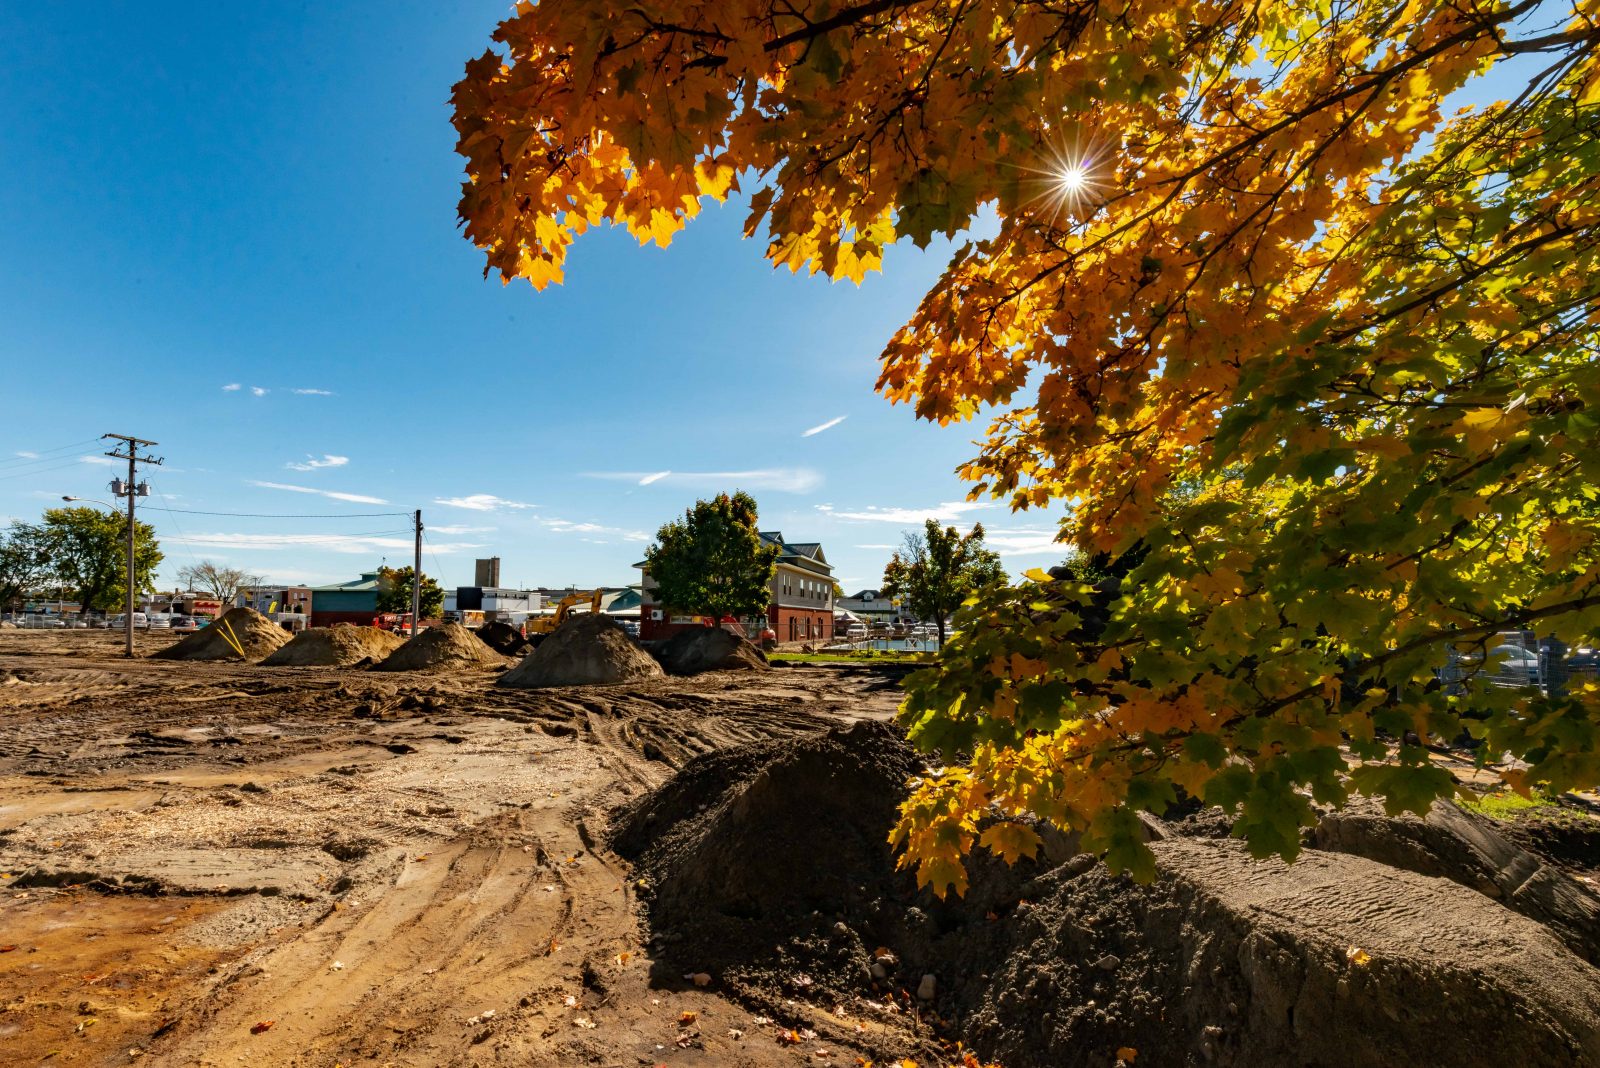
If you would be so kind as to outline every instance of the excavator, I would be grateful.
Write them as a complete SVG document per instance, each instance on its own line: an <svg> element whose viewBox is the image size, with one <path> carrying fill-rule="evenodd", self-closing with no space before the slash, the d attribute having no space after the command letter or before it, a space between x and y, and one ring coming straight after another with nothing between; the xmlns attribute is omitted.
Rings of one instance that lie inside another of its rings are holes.
<svg viewBox="0 0 1600 1068"><path fill-rule="evenodd" d="M537 616L529 619L524 629L526 636L536 645L561 626L573 608L588 599L590 613L600 613L604 591L597 589L590 594L572 593L563 598L557 605L554 614Z"/></svg>

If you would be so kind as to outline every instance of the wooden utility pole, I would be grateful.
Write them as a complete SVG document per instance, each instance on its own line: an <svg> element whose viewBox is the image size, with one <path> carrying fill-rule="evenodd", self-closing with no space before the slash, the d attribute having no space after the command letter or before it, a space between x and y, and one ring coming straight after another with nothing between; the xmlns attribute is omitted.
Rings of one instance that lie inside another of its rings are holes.
<svg viewBox="0 0 1600 1068"><path fill-rule="evenodd" d="M413 638L419 634L420 620L420 582L422 574L422 535L423 529L421 508L415 511L415 538L412 599L412 623L411 634Z"/></svg>
<svg viewBox="0 0 1600 1068"><path fill-rule="evenodd" d="M103 438L122 442L126 447L126 453L118 451L122 446L116 446L104 455L116 459L126 459L128 466L127 482L120 491L114 481L112 485L112 493L127 497L127 556L125 634L125 657L134 657L134 621L137 593L136 570L136 536L135 503L137 497L148 495L148 486L137 482L137 464L161 465L162 458L138 455L139 448L159 444L153 441L120 434L104 434Z"/></svg>

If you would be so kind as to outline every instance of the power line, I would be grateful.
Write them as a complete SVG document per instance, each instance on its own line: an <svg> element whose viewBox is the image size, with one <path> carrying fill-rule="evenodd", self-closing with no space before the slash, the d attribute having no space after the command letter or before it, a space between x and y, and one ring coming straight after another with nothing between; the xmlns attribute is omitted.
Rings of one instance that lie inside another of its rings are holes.
<svg viewBox="0 0 1600 1068"><path fill-rule="evenodd" d="M62 458L51 454L84 448L98 443L99 439L86 439L86 440L48 449L34 450L24 450L33 453L27 456L17 456L0 460L0 467L18 467L60 460Z"/></svg>
<svg viewBox="0 0 1600 1068"><path fill-rule="evenodd" d="M56 458L57 462L52 466L27 470L8 469L10 473L0 474L0 481L10 480L33 477L48 473L81 467L83 462L75 458L64 462L59 462L60 458Z"/></svg>
<svg viewBox="0 0 1600 1068"><path fill-rule="evenodd" d="M196 515L254 518L321 519L369 518L386 517L410 517L412 513L406 512L384 513L305 514L244 513L179 509L167 509L173 512Z"/></svg>

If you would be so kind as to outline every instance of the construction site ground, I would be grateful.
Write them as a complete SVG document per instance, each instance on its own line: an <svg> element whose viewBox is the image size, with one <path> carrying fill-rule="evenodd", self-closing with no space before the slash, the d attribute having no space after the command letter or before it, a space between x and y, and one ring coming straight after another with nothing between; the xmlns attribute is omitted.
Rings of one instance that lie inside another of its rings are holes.
<svg viewBox="0 0 1600 1068"><path fill-rule="evenodd" d="M849 1043L829 1048L825 1035L903 1029L909 1052L924 1042L910 1022L818 1024L823 1036L792 1047L773 1040L773 1028L719 992L716 976L662 976L641 934L629 870L600 843L607 817L700 752L893 714L899 694L892 668L810 666L755 674L653 679L625 687L530 691L494 687L494 672L424 674L122 659L120 633L1 630L0 649L0 1039L5 1064L296 1065L732 1065L855 1064ZM159 632L137 635L144 655L174 640Z"/></svg>

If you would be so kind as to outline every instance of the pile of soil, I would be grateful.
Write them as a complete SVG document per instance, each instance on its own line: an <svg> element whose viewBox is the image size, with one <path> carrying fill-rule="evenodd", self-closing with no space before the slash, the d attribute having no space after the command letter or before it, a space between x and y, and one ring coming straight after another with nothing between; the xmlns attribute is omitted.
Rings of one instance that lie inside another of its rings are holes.
<svg viewBox="0 0 1600 1068"><path fill-rule="evenodd" d="M651 656L638 646L617 621L603 614L593 613L569 617L514 668L498 680L499 686L537 688L582 685L610 685L662 674L662 669Z"/></svg>
<svg viewBox="0 0 1600 1068"><path fill-rule="evenodd" d="M455 623L446 623L428 628L406 642L373 668L379 671L426 671L460 669L481 670L504 667L506 661L483 642L469 629Z"/></svg>
<svg viewBox="0 0 1600 1068"><path fill-rule="evenodd" d="M1375 800L1357 799L1344 809L1328 814L1310 834L1307 842L1317 849L1354 854L1396 868L1450 880L1470 888L1545 926L1579 956L1600 966L1600 896L1565 871L1513 841L1491 820L1444 801L1436 801L1424 819L1408 815L1390 819Z"/></svg>
<svg viewBox="0 0 1600 1068"><path fill-rule="evenodd" d="M1600 1062L1600 972L1566 943L1572 937L1502 904L1487 888L1427 875L1346 851L1306 850L1295 864L1252 860L1238 841L1208 836L1217 820L1149 821L1159 876L1149 887L1110 874L1066 835L1048 835L1040 859L1008 867L979 851L968 860L973 883L964 898L939 902L895 868L885 839L919 761L890 727L864 724L783 743L764 743L698 756L662 787L623 810L613 828L613 848L636 861L657 953L665 974L708 970L742 999L779 1008L785 998L833 1005L854 996L915 998L988 1062L1104 1067L1132 1048L1141 1064L1376 1066L1400 1063L1580 1065Z"/></svg>
<svg viewBox="0 0 1600 1068"><path fill-rule="evenodd" d="M290 641L290 635L280 626L254 610L246 607L232 608L214 622L168 647L151 654L152 658L202 661L240 659L240 653L224 634L230 634L243 650L243 659L253 662L262 660Z"/></svg>
<svg viewBox="0 0 1600 1068"><path fill-rule="evenodd" d="M477 629L476 633L480 640L503 656L521 656L533 646L516 627L499 620L493 620Z"/></svg>
<svg viewBox="0 0 1600 1068"><path fill-rule="evenodd" d="M923 770L923 762L891 725L867 721L789 740L763 742L716 751L694 758L666 783L622 811L614 821L611 844L617 853L632 860L650 889L649 920L663 942L663 956L685 971L709 971L743 986L760 1000L775 1001L796 973L808 975L816 989L842 998L865 990L871 964L866 954L898 900L907 900L916 889L907 875L895 872L887 836L910 777Z"/></svg>
<svg viewBox="0 0 1600 1068"><path fill-rule="evenodd" d="M765 656L748 641L720 627L702 627L678 632L651 650L670 675L687 676L709 671L728 670L767 670L769 666Z"/></svg>
<svg viewBox="0 0 1600 1068"><path fill-rule="evenodd" d="M406 643L398 636L378 628L339 625L332 627L315 627L302 631L262 662L263 666L349 666L368 659L379 662Z"/></svg>

